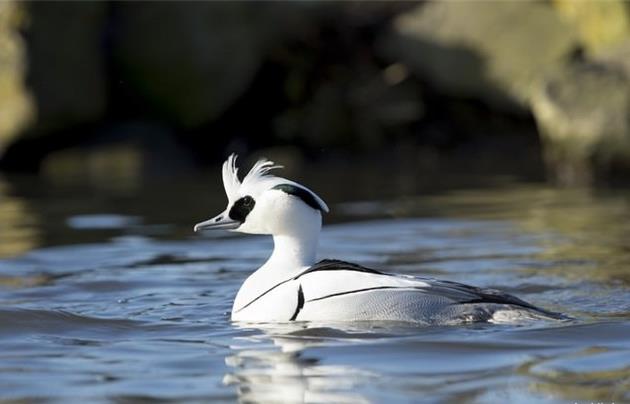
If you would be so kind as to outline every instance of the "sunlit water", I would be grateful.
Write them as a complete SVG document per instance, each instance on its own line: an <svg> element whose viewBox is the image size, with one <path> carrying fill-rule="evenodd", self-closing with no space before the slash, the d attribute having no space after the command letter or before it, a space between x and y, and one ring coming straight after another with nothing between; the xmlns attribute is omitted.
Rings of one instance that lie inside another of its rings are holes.
<svg viewBox="0 0 630 404"><path fill-rule="evenodd" d="M0 400L76 402L124 402L141 399L171 401L320 402L630 402L630 193L574 191L518 185L480 190L443 191L419 197L401 197L390 191L383 199L330 203L336 214L321 236L321 257L341 258L388 271L437 277L503 289L537 305L573 316L573 321L524 324L427 327L399 323L246 325L230 323L228 312L239 285L270 254L270 239L226 234L192 235L192 224L217 212L223 199L216 187L204 198L203 183L179 184L127 193L72 189L33 191L33 183L14 187L2 182L0 269Z"/></svg>

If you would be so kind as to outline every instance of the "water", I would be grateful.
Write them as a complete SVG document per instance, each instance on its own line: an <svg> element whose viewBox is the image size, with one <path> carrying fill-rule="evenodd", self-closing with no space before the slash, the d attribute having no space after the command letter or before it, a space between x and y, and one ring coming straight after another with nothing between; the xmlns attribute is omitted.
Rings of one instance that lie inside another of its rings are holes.
<svg viewBox="0 0 630 404"><path fill-rule="evenodd" d="M538 305L573 316L576 320L518 325L471 325L455 327L421 327L403 323L240 325L229 322L231 302L242 280L268 256L272 243L266 238L224 234L192 235L191 225L220 211L224 201L214 173L205 178L120 186L21 179L0 182L0 400L27 402L129 402L133 401L260 402L626 402L630 401L630 192L618 191L556 190L544 186L501 181L485 188L449 190L443 189L416 197L420 189L381 188L379 192L358 188L354 194L336 194L327 198L335 212L322 235L320 256L341 258L388 271L432 276L503 289ZM328 196L336 185L312 179L306 182Z"/></svg>

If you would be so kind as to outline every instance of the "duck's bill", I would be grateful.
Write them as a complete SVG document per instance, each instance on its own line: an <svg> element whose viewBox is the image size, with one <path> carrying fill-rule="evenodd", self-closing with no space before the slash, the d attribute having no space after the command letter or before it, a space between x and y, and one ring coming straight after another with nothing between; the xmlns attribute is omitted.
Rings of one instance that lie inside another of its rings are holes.
<svg viewBox="0 0 630 404"><path fill-rule="evenodd" d="M203 230L230 230L238 228L242 223L234 220L230 218L226 214L222 214L208 220L198 223L194 227L194 231L197 232Z"/></svg>

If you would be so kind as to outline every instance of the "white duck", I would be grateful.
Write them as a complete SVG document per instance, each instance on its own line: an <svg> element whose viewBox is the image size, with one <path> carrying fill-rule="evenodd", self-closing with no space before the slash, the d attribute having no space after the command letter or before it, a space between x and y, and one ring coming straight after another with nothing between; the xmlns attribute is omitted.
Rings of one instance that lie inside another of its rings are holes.
<svg viewBox="0 0 630 404"><path fill-rule="evenodd" d="M479 321L504 322L541 318L563 319L563 315L543 310L515 297L496 290L479 288L455 282L390 274L339 260L315 261L322 222L322 213L329 210L325 202L309 189L292 181L269 174L270 169L282 168L265 159L259 160L241 182L237 176L236 157L233 153L223 164L222 174L228 205L224 212L213 218L195 225L194 230L211 229L224 229L244 233L273 235L274 249L266 263L247 278L238 292L233 305L231 316L233 321L263 322L308 321L404 321L428 324L454 324Z"/></svg>

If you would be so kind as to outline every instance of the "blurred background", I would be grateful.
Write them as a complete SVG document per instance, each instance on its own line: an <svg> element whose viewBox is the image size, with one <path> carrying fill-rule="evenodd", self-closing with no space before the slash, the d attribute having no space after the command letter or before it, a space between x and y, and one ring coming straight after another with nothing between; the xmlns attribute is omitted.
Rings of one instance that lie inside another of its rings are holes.
<svg viewBox="0 0 630 404"><path fill-rule="evenodd" d="M567 186L625 184L630 163L630 38L629 5L623 1L552 1L502 2L52 2L0 1L0 220L5 229L4 249L17 252L61 238L54 229L64 228L67 214L122 212L145 217L154 209L162 217L155 222L188 224L210 214L224 203L218 172L219 165L230 152L242 154L245 167L261 154L286 165L285 176L310 184L329 201L366 200L427 193L430 189L458 186L477 187L504 181L530 181ZM19 234L32 241L21 246Z"/></svg>
<svg viewBox="0 0 630 404"><path fill-rule="evenodd" d="M630 30L628 4L622 1L553 1L526 2L260 2L29 2L5 1L0 4L0 165L4 172L32 172L50 176L111 176L113 172L141 176L195 169L221 161L230 150L244 153L269 148L303 160L363 158L390 160L408 159L438 171L458 163L472 169L540 175L566 185L613 179L627 170L630 160L629 108Z"/></svg>

